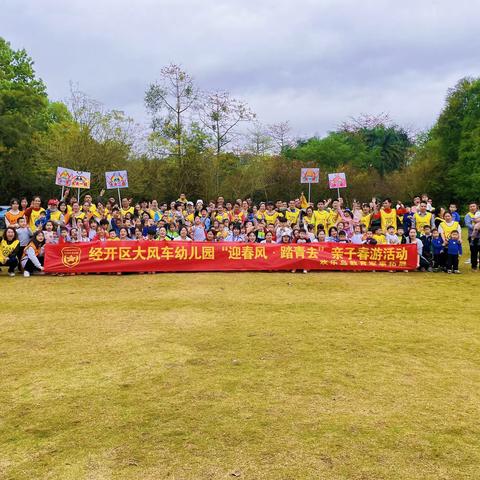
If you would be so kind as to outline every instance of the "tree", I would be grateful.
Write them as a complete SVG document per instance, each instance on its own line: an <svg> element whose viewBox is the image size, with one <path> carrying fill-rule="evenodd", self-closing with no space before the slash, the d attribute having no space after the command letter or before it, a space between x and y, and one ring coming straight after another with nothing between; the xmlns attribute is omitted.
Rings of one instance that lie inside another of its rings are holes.
<svg viewBox="0 0 480 480"><path fill-rule="evenodd" d="M264 156L271 150L273 145L273 141L267 130L265 126L258 122L254 122L251 128L249 128L246 136L247 140L247 150L257 156Z"/></svg>
<svg viewBox="0 0 480 480"><path fill-rule="evenodd" d="M359 139L367 146L368 150L372 153L371 160L365 167L372 167L376 169L382 177L394 171L405 167L410 160L412 152L413 140L407 130L391 122L389 116L385 114L376 115L369 115L363 114L357 118L351 118L349 122L344 122L338 131L354 139Z"/></svg>
<svg viewBox="0 0 480 480"><path fill-rule="evenodd" d="M292 142L291 137L291 128L288 120L283 122L275 123L268 126L267 130L269 135L277 146L280 154L282 153L285 147L290 146Z"/></svg>
<svg viewBox="0 0 480 480"><path fill-rule="evenodd" d="M104 171L126 168L126 163L141 153L142 140L140 127L129 117L119 110L108 110L98 101L91 98L76 87L71 86L71 95L67 102L71 113L70 118L52 125L37 138L38 151L36 157L39 163L43 164L45 172L49 169L51 176L58 165L78 170L91 171L93 190L100 190L104 184Z"/></svg>
<svg viewBox="0 0 480 480"><path fill-rule="evenodd" d="M0 37L0 192L20 192L31 193L31 189L36 183L36 177L37 173L32 158L35 149L34 140L35 133L46 128L53 117L49 119L49 104L46 92L46 88L42 80L37 78L33 66L33 61L27 54L25 50L13 50L8 42Z"/></svg>
<svg viewBox="0 0 480 480"><path fill-rule="evenodd" d="M245 102L232 98L228 92L214 92L205 95L199 109L200 121L213 136L216 153L219 154L223 148L233 140L238 133L235 129L240 122L246 122L251 121L255 118L255 114L253 113Z"/></svg>
<svg viewBox="0 0 480 480"><path fill-rule="evenodd" d="M478 187L480 179L480 78L462 78L456 86L448 91L445 106L431 132L430 144L438 145L438 153L439 167L441 171L444 185L439 193L445 201L458 201L463 202L478 201Z"/></svg>
<svg viewBox="0 0 480 480"><path fill-rule="evenodd" d="M178 65L173 63L161 69L161 77L159 81L150 85L145 94L145 102L147 109L152 116L152 129L158 139L163 139L165 143L170 146L173 141L175 155L180 159L184 152L183 147L183 143L185 131L185 123L184 118L188 111L193 109L196 104L198 97L198 91L195 86L192 77L187 73Z"/></svg>

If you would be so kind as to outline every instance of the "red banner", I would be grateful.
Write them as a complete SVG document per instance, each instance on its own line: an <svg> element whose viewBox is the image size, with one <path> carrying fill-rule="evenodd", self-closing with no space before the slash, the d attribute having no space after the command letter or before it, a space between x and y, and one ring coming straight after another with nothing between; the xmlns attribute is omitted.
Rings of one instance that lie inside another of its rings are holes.
<svg viewBox="0 0 480 480"><path fill-rule="evenodd" d="M411 270L417 268L417 248L416 244L400 245L359 245L332 243L288 244L227 243L135 241L107 241L101 242L49 245L45 246L45 271L52 273L138 272L227 271L275 271L299 269L314 270Z"/></svg>

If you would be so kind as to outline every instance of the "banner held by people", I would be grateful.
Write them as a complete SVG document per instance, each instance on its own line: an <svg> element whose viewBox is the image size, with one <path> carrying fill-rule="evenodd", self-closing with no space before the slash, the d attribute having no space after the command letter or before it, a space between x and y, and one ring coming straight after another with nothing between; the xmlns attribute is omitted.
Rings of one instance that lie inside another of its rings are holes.
<svg viewBox="0 0 480 480"><path fill-rule="evenodd" d="M131 241L119 241L115 242L102 242L80 243L69 245L45 245L45 271L51 273L142 272L146 271L163 272L204 271L247 271L340 270L344 271L355 270L365 271L380 270L414 270L417 266L417 246L413 244L397 245L358 245L331 243L319 244L283 244L269 245L261 244L181 242Z"/></svg>

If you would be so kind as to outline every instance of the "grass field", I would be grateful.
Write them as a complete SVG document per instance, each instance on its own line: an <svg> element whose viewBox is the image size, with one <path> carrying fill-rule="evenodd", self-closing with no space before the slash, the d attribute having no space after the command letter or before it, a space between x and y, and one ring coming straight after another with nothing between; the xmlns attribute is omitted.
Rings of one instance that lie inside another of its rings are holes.
<svg viewBox="0 0 480 480"><path fill-rule="evenodd" d="M480 475L480 316L476 299L480 278L463 267L464 275L401 273L226 273L13 278L0 275L3 303L0 318L0 478L9 480L54 479L324 479L479 479Z"/></svg>

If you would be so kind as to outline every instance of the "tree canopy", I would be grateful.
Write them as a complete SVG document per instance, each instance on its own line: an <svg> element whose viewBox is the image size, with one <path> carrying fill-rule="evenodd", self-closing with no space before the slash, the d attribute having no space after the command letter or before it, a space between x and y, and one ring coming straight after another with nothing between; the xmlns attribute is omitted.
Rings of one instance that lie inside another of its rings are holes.
<svg viewBox="0 0 480 480"><path fill-rule="evenodd" d="M98 101L72 87L70 100L66 103L49 101L45 84L35 73L33 61L24 50L16 50L0 37L0 195L3 202L15 195L59 195L54 182L55 168L59 166L92 171L92 193L100 191L104 185L104 171L115 169L128 169L131 196L165 199L174 198L182 191L206 200L221 194L232 199L244 196L272 199L297 197L302 188L299 182L300 167L319 167L324 181L313 187L313 197L325 198L331 195L326 184L326 174L338 171L346 171L349 185L344 195L366 200L373 195L388 196L404 200L425 190L441 203L478 201L478 186L480 179L480 79L464 78L448 91L444 107L435 124L427 131L414 135L384 115L364 115L347 121L338 128L321 137L293 139L288 121L280 119L276 124L264 126L248 104L224 91L201 92L191 75L178 65L171 64L161 69L159 78L148 86L144 100L153 122L146 130L119 110L108 110Z"/></svg>

